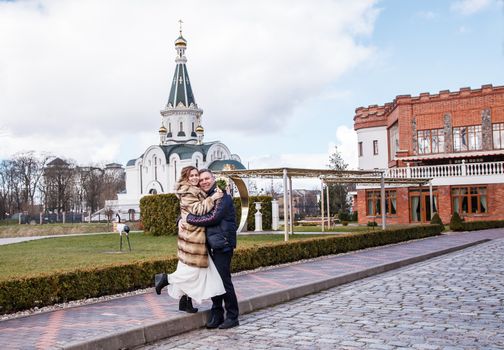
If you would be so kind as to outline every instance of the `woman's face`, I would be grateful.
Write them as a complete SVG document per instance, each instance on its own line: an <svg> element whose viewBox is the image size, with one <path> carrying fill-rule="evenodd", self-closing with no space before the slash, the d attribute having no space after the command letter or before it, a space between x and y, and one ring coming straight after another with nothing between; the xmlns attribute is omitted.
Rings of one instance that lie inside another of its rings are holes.
<svg viewBox="0 0 504 350"><path fill-rule="evenodd" d="M189 178L188 180L191 185L197 186L199 182L199 174L197 169L192 169L189 174Z"/></svg>

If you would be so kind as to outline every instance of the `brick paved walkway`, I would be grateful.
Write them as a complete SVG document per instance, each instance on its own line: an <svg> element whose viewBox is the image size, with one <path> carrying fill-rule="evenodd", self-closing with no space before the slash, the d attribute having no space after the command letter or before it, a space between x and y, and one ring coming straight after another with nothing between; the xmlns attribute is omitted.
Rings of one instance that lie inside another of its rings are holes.
<svg viewBox="0 0 504 350"><path fill-rule="evenodd" d="M504 349L504 258L504 239L499 239L420 263L355 282L242 316L240 327L227 330L211 330L201 329L166 339L138 349L148 350L163 349L286 349L385 349Z"/></svg>
<svg viewBox="0 0 504 350"><path fill-rule="evenodd" d="M206 317L205 313L190 315L176 311L178 302L165 295L157 296L153 292L84 306L71 308L0 322L0 348L13 349L42 349L55 348L94 349L100 347L107 349L129 347L157 340L164 337L200 327L204 324ZM446 235L400 244L361 251L278 268L255 272L233 277L238 296L241 311L245 313L325 289L424 259L429 255L435 255L486 239L504 238L504 229ZM202 305L202 310L208 309L209 303Z"/></svg>

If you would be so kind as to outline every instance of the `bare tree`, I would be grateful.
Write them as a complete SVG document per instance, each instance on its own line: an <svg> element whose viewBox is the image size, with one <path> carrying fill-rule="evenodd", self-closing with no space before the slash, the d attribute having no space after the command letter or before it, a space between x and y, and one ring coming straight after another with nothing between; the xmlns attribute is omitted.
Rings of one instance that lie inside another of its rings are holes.
<svg viewBox="0 0 504 350"><path fill-rule="evenodd" d="M92 213L99 209L104 207L105 200L117 199L117 193L123 191L125 188L124 170L120 164L109 164L106 166L101 166L97 165L85 167L79 167L77 171L78 172L79 184L81 188L80 194Z"/></svg>
<svg viewBox="0 0 504 350"><path fill-rule="evenodd" d="M48 210L58 212L66 212L75 207L74 198L76 165L74 161L70 160L64 160L58 157L57 157L48 162L43 172L43 180L41 184L40 189L43 194L45 207Z"/></svg>
<svg viewBox="0 0 504 350"><path fill-rule="evenodd" d="M13 165L14 173L21 191L21 209L24 210L31 211L35 206L35 197L39 182L43 173L44 166L49 158L49 156L41 156L40 158L36 156L34 151L30 151L28 152L15 154L12 161Z"/></svg>
<svg viewBox="0 0 504 350"><path fill-rule="evenodd" d="M0 219L4 219L11 215L15 212L20 210L21 204L20 192L16 182L14 169L13 164L11 160L4 160L0 162Z"/></svg>

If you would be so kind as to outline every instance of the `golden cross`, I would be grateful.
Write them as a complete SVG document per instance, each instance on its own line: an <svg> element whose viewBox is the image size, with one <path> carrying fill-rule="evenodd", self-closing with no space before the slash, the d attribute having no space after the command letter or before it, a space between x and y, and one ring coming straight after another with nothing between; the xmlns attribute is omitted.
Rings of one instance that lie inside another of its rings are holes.
<svg viewBox="0 0 504 350"><path fill-rule="evenodd" d="M181 20L177 21L179 22L179 27L180 25L179 30L181 37L182 35L182 25L183 21Z"/></svg>

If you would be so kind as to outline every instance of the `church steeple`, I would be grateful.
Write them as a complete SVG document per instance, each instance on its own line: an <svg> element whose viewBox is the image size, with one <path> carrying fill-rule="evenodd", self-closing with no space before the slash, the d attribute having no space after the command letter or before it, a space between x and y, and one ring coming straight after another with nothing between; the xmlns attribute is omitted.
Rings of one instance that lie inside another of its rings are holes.
<svg viewBox="0 0 504 350"><path fill-rule="evenodd" d="M189 107L193 104L196 105L189 78L186 65L187 59L185 56L185 51L187 47L187 42L182 35L182 29L180 26L179 36L175 41L175 47L177 54L175 61L177 65L175 71L172 82L172 84L168 101L167 106L177 107L181 102L184 107ZM182 21L179 21L181 26Z"/></svg>
<svg viewBox="0 0 504 350"><path fill-rule="evenodd" d="M195 130L201 126L201 116L203 112L197 105L194 96L188 74L186 64L187 60L185 53L187 46L187 41L182 34L182 21L179 21L180 25L179 36L175 41L175 49L177 53L175 60L176 65L169 96L166 106L161 112L163 118L162 125L168 132L160 134L160 144L187 143L199 143L202 141Z"/></svg>

